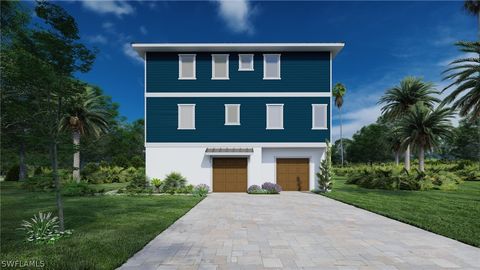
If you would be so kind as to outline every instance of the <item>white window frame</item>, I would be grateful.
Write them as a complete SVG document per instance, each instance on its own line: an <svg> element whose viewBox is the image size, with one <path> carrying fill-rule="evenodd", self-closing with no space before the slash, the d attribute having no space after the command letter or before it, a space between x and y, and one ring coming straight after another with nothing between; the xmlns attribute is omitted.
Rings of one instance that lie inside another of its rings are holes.
<svg viewBox="0 0 480 270"><path fill-rule="evenodd" d="M324 130L328 129L328 122L327 124L328 116L328 104L312 104L312 130ZM315 107L324 107L325 114L324 123L325 121L325 126L321 127L316 127L315 124Z"/></svg>
<svg viewBox="0 0 480 270"><path fill-rule="evenodd" d="M212 54L212 75L211 79L214 80L229 80L229 54ZM226 56L226 77L216 77L215 72L215 56Z"/></svg>
<svg viewBox="0 0 480 270"><path fill-rule="evenodd" d="M196 54L178 54L179 68L179 73L178 80L196 80ZM193 56L193 77L183 77L182 70L182 57L184 57L185 56Z"/></svg>
<svg viewBox="0 0 480 270"><path fill-rule="evenodd" d="M225 104L225 125L240 125L241 122L240 117L240 104ZM229 107L237 107L237 117L238 121L236 122L228 123L227 121L228 117L227 116Z"/></svg>
<svg viewBox="0 0 480 270"><path fill-rule="evenodd" d="M180 130L195 130L196 128L195 113L196 115L196 104L177 104L178 116L177 114L178 120L177 129ZM192 106L193 108L192 113L192 117L193 127L191 128L183 128L180 126L181 122L181 109L179 109L183 106Z"/></svg>
<svg viewBox="0 0 480 270"><path fill-rule="evenodd" d="M238 71L254 71L254 54L239 54L239 64ZM241 65L241 60L242 56L245 57L251 57L250 66L252 67L248 68L242 68Z"/></svg>
<svg viewBox="0 0 480 270"><path fill-rule="evenodd" d="M266 129L269 130L283 130L284 128L284 104L266 104ZM282 110L281 111L281 127L270 127L269 122L269 107L273 106L280 106Z"/></svg>
<svg viewBox="0 0 480 270"><path fill-rule="evenodd" d="M263 62L263 80L281 80L281 54L263 54L264 57ZM275 78L272 78L266 77L266 56L268 56L269 55L274 55L278 56L278 73L279 77Z"/></svg>

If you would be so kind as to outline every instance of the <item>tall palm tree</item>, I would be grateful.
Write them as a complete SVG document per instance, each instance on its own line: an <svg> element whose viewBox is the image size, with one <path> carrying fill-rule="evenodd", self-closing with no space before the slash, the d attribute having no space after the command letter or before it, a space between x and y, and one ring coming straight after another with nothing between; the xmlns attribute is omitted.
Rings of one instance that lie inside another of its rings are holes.
<svg viewBox="0 0 480 270"><path fill-rule="evenodd" d="M419 170L423 172L425 169L424 156L425 158L425 150L429 151L438 145L441 139L452 135L452 126L450 120L453 116L453 112L450 108L438 107L433 110L420 102L413 106L399 122L399 126L395 130L399 133L402 140L402 144L407 145L411 145L414 149L418 150L419 164Z"/></svg>
<svg viewBox="0 0 480 270"><path fill-rule="evenodd" d="M455 80L450 84L444 88L442 92L450 88L455 87L455 88L444 100L442 104L452 103L452 109L459 109L459 114L462 116L466 116L473 121L480 118L480 42L457 42L456 44L464 53L476 53L474 57L468 57L455 60L449 64L451 67L444 71L445 76L444 79L450 79Z"/></svg>
<svg viewBox="0 0 480 270"><path fill-rule="evenodd" d="M377 104L383 104L383 107L381 108L382 114L385 118L392 121L396 121L402 118L410 109L414 105L419 102L421 102L428 108L433 108L434 104L440 101L432 95L438 95L439 92L435 90L434 85L429 82L424 82L421 78L413 77L406 77L401 81L399 85L387 90L385 94L381 98ZM404 165L406 170L410 170L410 145L405 145L405 163Z"/></svg>
<svg viewBox="0 0 480 270"><path fill-rule="evenodd" d="M102 106L103 98L94 88L88 86L85 87L85 91L72 98L71 103L67 110L67 113L62 117L60 127L61 130L68 130L72 132L73 143L74 145L73 168L73 179L78 182L80 181L80 140L81 136L89 136L98 137L103 133L107 132L108 128L108 122L109 112Z"/></svg>
<svg viewBox="0 0 480 270"><path fill-rule="evenodd" d="M478 29L479 41L480 39L480 0L467 0L464 2L464 6L465 10L475 16L477 16L478 22Z"/></svg>
<svg viewBox="0 0 480 270"><path fill-rule="evenodd" d="M343 168L344 162L344 154L343 139L342 114L341 109L343 105L344 100L343 98L346 93L346 87L341 83L337 83L334 88L332 93L335 98L335 105L338 109L339 110L340 122L340 140L341 160L341 165Z"/></svg>

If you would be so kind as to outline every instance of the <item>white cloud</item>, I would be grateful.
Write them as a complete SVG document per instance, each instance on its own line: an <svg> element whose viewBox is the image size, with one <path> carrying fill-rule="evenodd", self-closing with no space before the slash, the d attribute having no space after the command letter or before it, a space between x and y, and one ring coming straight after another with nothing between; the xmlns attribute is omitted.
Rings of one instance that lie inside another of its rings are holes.
<svg viewBox="0 0 480 270"><path fill-rule="evenodd" d="M148 33L148 32L145 26L140 26L140 31L143 35L147 35Z"/></svg>
<svg viewBox="0 0 480 270"><path fill-rule="evenodd" d="M375 122L381 113L381 106L377 105L373 106L359 109L360 110L351 111L342 115L343 121L343 138L350 138L354 133L362 128L362 127ZM339 124L334 126L332 132L333 141L334 141L340 138L340 128ZM338 111L333 112L338 114ZM336 108L333 110L337 110Z"/></svg>
<svg viewBox="0 0 480 270"><path fill-rule="evenodd" d="M98 35L91 36L87 36L86 38L88 42L93 43L102 44L106 44L108 40L107 39L106 37L100 34L96 34Z"/></svg>
<svg viewBox="0 0 480 270"><path fill-rule="evenodd" d="M111 1L96 1L84 0L82 2L82 6L87 9L94 12L101 14L113 14L117 16L128 15L134 13L134 9L128 2L124 1L115 0Z"/></svg>
<svg viewBox="0 0 480 270"><path fill-rule="evenodd" d="M125 55L131 59L136 63L143 64L143 60L138 54L131 46L132 45L128 43L124 43L122 47L122 50Z"/></svg>
<svg viewBox="0 0 480 270"><path fill-rule="evenodd" d="M219 7L218 12L220 17L226 22L228 27L235 32L240 33L245 33L249 34L253 33L253 27L250 21L253 11L251 4L246 0L217 0Z"/></svg>

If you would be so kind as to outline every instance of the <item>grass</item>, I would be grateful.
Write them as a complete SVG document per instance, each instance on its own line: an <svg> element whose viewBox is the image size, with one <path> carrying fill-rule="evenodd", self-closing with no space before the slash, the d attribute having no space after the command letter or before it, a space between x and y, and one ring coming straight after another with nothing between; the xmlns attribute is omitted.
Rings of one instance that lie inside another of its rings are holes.
<svg viewBox="0 0 480 270"><path fill-rule="evenodd" d="M98 191L104 190L102 191L107 192L113 190L117 190L126 187L129 183L127 182L123 182L125 183L116 183L98 184L89 184L89 186L93 188Z"/></svg>
<svg viewBox="0 0 480 270"><path fill-rule="evenodd" d="M24 242L23 231L16 230L24 219L28 219L40 211L55 211L55 196L53 192L28 192L21 189L19 183L1 182L1 261L10 260L30 261L32 260L43 261L46 269L113 269L119 266L151 240L197 204L202 199L191 196L102 196L80 197L64 197L64 206L66 229L74 229L73 235L62 239L52 245L37 245Z"/></svg>
<svg viewBox="0 0 480 270"><path fill-rule="evenodd" d="M441 235L475 246L480 247L480 228L479 224L480 214L480 181L475 181L465 182L459 185L458 190L452 191L431 190L427 191L407 191L399 190L393 191L361 188L355 185L349 185L345 183L346 177L336 177L332 191L325 196L410 224Z"/></svg>

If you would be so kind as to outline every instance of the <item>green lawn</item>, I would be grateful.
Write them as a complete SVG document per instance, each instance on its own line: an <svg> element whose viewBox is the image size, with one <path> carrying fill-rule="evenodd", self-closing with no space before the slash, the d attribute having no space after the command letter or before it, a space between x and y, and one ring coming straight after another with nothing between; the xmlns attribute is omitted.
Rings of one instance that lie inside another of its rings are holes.
<svg viewBox="0 0 480 270"><path fill-rule="evenodd" d="M345 185L346 177L337 177L334 182L333 191L325 195L326 196L388 217L446 236L474 246L480 247L480 181L471 181L460 184L458 190L454 191L442 191L438 190L422 191L392 191L361 188L355 185Z"/></svg>
<svg viewBox="0 0 480 270"><path fill-rule="evenodd" d="M125 183L117 183L99 184L90 184L88 185L97 191L101 191L102 189L105 193L106 192L113 190L117 190L126 187L129 183L127 182L123 182Z"/></svg>
<svg viewBox="0 0 480 270"><path fill-rule="evenodd" d="M24 242L23 232L16 230L23 219L28 219L40 211L55 211L55 193L27 192L21 189L17 183L1 182L1 260L40 260L46 263L45 269L112 269L119 266L158 234L168 227L176 220L187 212L202 199L191 196L104 196L82 197L64 197L66 229L74 229L73 235L68 238L61 239L53 245L37 245Z"/></svg>

